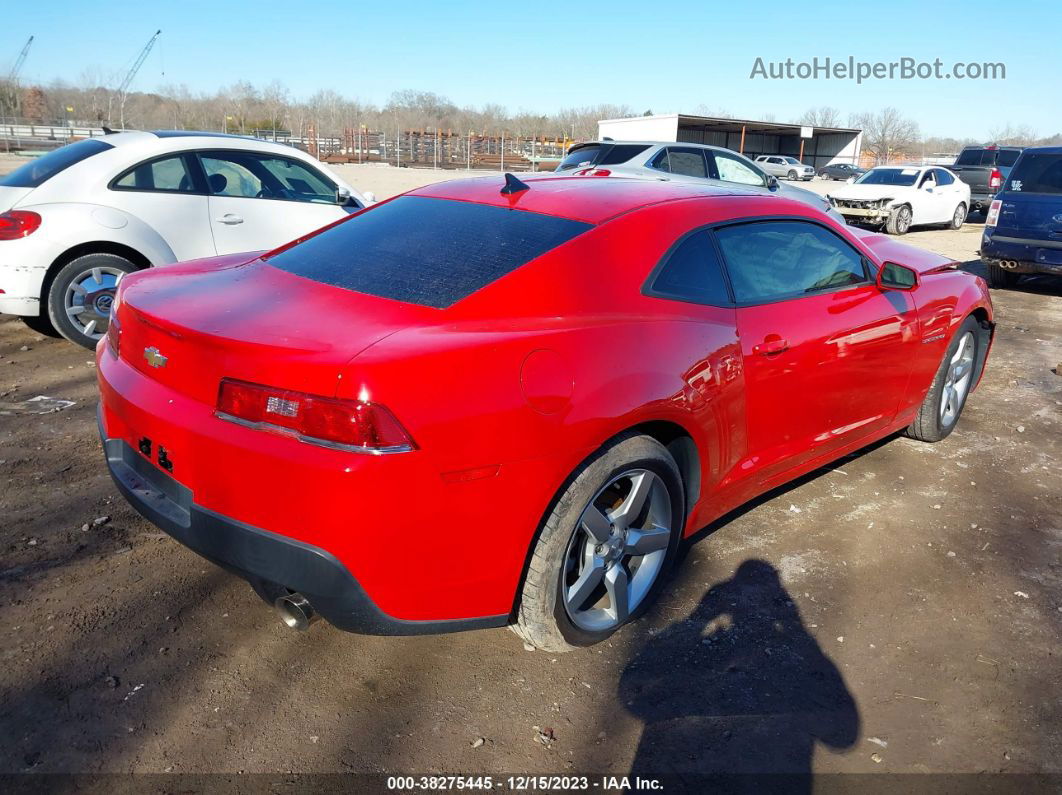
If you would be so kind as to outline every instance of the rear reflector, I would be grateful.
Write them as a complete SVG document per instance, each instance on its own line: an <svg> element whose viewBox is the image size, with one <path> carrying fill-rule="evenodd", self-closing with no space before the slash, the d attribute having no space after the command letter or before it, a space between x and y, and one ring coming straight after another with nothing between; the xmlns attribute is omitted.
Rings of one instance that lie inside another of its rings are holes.
<svg viewBox="0 0 1062 795"><path fill-rule="evenodd" d="M986 218L985 225L987 227L996 227L1000 213L1002 201L998 199L996 199L991 202Z"/></svg>
<svg viewBox="0 0 1062 795"><path fill-rule="evenodd" d="M220 386L216 413L220 418L257 428L291 433L302 441L349 451L374 454L406 452L416 449L413 440L393 415L382 405L360 400L342 400L318 396L230 379L223 379Z"/></svg>
<svg viewBox="0 0 1062 795"><path fill-rule="evenodd" d="M0 241L21 239L28 236L38 229L41 224L41 216L34 212L17 210L14 210L0 214Z"/></svg>

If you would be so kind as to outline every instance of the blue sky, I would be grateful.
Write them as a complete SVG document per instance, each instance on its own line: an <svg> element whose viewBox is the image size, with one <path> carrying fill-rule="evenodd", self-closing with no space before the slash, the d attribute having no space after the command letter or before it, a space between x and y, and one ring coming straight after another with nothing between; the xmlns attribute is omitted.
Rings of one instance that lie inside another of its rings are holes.
<svg viewBox="0 0 1062 795"><path fill-rule="evenodd" d="M58 77L77 82L85 68L98 67L108 72L126 70L156 27L164 34L133 85L147 91L164 84L186 84L194 91L210 91L244 78L261 85L278 78L298 97L326 87L379 105L397 88L437 91L460 105L495 102L511 109L547 112L564 106L614 103L657 112L691 111L702 105L741 117L792 120L810 106L832 105L847 114L893 104L916 120L925 134L983 137L1006 124L1027 125L1042 136L1062 131L1062 62L1054 48L1062 18L1062 3L1033 0L952 3L847 1L729 3L699 2L576 4L480 2L361 2L318 4L314 13L297 13L291 4L221 0L183 3L49 0L45 3L19 5L0 27L0 69L5 74L29 34L37 36L22 76L46 82ZM923 62L941 58L947 71L954 62L1003 61L1006 65L1006 80L887 80L862 83L834 80L749 80L755 59L809 61L815 57L888 62L907 56Z"/></svg>

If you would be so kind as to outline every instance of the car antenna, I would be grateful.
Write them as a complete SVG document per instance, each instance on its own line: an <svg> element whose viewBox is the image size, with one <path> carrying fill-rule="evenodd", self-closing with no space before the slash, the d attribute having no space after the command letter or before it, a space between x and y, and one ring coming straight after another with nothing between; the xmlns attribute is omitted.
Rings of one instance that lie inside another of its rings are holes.
<svg viewBox="0 0 1062 795"><path fill-rule="evenodd" d="M115 134L115 131L104 125L102 129L105 135Z"/></svg>
<svg viewBox="0 0 1062 795"><path fill-rule="evenodd" d="M500 192L503 195L510 195L522 192L530 189L529 185L523 182L511 173L506 172L504 176L505 178L505 183Z"/></svg>

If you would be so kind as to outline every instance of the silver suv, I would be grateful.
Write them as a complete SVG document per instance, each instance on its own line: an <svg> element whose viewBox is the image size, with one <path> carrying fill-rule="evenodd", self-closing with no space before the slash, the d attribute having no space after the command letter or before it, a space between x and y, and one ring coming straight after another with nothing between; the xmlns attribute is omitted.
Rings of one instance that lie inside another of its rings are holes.
<svg viewBox="0 0 1062 795"><path fill-rule="evenodd" d="M804 164L792 156L768 155L760 155L754 160L764 171L777 177L785 178L793 181L798 180L810 181L815 175L814 169L810 166Z"/></svg>
<svg viewBox="0 0 1062 795"><path fill-rule="evenodd" d="M605 140L574 144L554 172L567 175L632 176L655 180L702 181L712 184L736 185L768 195L778 195L805 203L825 212L843 225L844 219L823 196L809 190L781 183L776 177L763 171L758 164L731 150L715 146L687 143L635 142Z"/></svg>

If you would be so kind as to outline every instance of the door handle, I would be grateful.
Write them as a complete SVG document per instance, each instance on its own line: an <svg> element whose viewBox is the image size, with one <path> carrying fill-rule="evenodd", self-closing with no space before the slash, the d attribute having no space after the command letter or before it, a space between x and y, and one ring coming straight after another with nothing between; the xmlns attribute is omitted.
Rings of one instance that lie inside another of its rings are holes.
<svg viewBox="0 0 1062 795"><path fill-rule="evenodd" d="M235 225L243 223L244 219L239 215L232 213L228 213L216 219L218 223L229 225Z"/></svg>
<svg viewBox="0 0 1062 795"><path fill-rule="evenodd" d="M761 355L770 355L780 353L788 349L789 345L787 340L778 338L774 339L766 340L762 343L758 344L753 347L753 353Z"/></svg>

